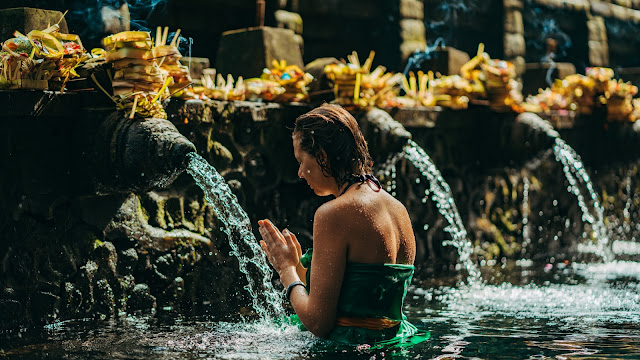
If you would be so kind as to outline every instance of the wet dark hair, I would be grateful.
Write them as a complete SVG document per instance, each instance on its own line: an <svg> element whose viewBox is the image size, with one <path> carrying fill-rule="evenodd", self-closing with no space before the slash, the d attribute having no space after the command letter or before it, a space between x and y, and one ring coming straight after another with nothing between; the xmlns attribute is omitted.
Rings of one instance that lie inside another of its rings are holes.
<svg viewBox="0 0 640 360"><path fill-rule="evenodd" d="M299 139L301 149L315 157L324 175L333 177L339 187L346 183L351 176L371 173L373 162L369 153L367 144L355 118L346 110L338 105L324 104L319 107L298 117L296 121L292 137Z"/></svg>

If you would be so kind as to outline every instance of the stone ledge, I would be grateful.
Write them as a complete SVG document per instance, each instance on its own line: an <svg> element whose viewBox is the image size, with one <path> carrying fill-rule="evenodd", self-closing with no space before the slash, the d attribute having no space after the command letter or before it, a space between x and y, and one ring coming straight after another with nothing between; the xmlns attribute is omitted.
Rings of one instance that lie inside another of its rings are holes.
<svg viewBox="0 0 640 360"><path fill-rule="evenodd" d="M214 123L216 118L223 117L223 118L235 113L250 117L253 122L259 122L268 121L270 116L279 111L291 109L296 113L306 109L311 110L312 106L304 103L292 103L284 104L268 102L236 101L204 100L182 100L172 99L166 108L169 120L175 123Z"/></svg>
<svg viewBox="0 0 640 360"><path fill-rule="evenodd" d="M0 90L0 106L3 110L0 118L7 118L18 116L32 116L63 117L78 111L85 112L90 112L103 111L107 112L116 111L115 104L107 97L103 93L94 91L72 92L61 93L57 91L15 90Z"/></svg>
<svg viewBox="0 0 640 360"><path fill-rule="evenodd" d="M599 15L605 17L611 17L626 21L640 22L640 10L636 10L631 8L611 3L602 1L572 0L535 0L534 2L539 5L555 8L567 9L579 11L590 11L595 15Z"/></svg>

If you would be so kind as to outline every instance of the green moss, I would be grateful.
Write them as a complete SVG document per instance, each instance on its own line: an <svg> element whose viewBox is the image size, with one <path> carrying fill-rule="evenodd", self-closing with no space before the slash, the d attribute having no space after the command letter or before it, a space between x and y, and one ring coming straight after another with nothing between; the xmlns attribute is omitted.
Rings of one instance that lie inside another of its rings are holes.
<svg viewBox="0 0 640 360"><path fill-rule="evenodd" d="M150 217L148 212L146 210L142 205L142 201L140 197L141 196L136 196L137 198L137 208L136 210L138 214L142 216L143 219L147 222L148 222Z"/></svg>
<svg viewBox="0 0 640 360"><path fill-rule="evenodd" d="M94 250L100 247L104 246L104 242L98 239L95 239L93 243L93 248Z"/></svg>

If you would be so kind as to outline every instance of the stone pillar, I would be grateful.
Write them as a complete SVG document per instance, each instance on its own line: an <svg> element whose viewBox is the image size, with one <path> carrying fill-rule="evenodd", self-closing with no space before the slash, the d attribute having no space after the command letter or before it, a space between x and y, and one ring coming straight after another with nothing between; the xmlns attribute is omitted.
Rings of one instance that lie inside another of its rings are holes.
<svg viewBox="0 0 640 360"><path fill-rule="evenodd" d="M423 51L426 47L426 29L424 23L424 4L422 0L399 0L399 6L401 18L400 23L401 41L400 50L402 61L406 62L409 56L416 51Z"/></svg>
<svg viewBox="0 0 640 360"><path fill-rule="evenodd" d="M609 66L609 52L606 28L604 18L601 16L592 16L587 20L588 34L589 61L592 66Z"/></svg>
<svg viewBox="0 0 640 360"><path fill-rule="evenodd" d="M0 10L0 42L13 37L14 31L18 31L25 35L32 30L43 30L52 24L59 24L61 33L68 33L67 23L62 12L51 10L46 10L33 8L21 7Z"/></svg>
<svg viewBox="0 0 640 360"><path fill-rule="evenodd" d="M503 39L505 60L512 62L516 67L517 76L520 77L524 71L526 66L524 56L526 52L526 48L524 34L524 28L522 16L523 4L523 0L503 0L504 8L504 37Z"/></svg>
<svg viewBox="0 0 640 360"><path fill-rule="evenodd" d="M371 50L375 51L374 67L381 63L391 71L401 71L408 56L416 50L424 50L426 46L426 31L424 21L424 0L365 0L333 1L299 0L299 12L304 19L305 59L309 62L317 58L327 57L344 58L354 50L358 53L361 61L365 60Z"/></svg>

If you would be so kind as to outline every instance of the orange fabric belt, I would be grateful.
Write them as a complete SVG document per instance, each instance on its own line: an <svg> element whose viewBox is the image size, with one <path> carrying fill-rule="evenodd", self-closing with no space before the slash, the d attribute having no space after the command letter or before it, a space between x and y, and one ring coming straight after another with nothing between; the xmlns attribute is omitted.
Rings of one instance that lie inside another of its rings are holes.
<svg viewBox="0 0 640 360"><path fill-rule="evenodd" d="M400 321L396 321L384 318L359 318L341 317L336 318L336 326L353 327L357 327L364 328L372 330L379 330L391 328L401 323Z"/></svg>

